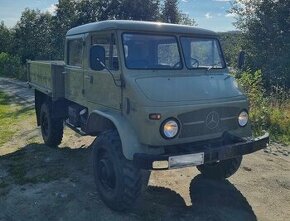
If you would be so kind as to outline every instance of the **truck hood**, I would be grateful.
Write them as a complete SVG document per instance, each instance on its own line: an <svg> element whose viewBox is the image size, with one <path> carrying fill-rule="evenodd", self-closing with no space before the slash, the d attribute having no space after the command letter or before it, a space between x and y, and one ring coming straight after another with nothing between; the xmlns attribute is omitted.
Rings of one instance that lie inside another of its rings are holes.
<svg viewBox="0 0 290 221"><path fill-rule="evenodd" d="M146 77L138 78L135 80L138 86L144 95L149 99L153 101L164 102L174 102L189 101L208 100L234 97L243 95L241 91L240 91L234 78L229 75L225 74L208 74L206 75L187 76L161 77L162 76L154 77Z"/></svg>

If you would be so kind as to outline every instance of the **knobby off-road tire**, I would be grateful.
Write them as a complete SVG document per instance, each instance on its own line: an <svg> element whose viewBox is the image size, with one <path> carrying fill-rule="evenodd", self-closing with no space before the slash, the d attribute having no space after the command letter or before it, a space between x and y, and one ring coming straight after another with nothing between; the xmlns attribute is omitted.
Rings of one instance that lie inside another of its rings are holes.
<svg viewBox="0 0 290 221"><path fill-rule="evenodd" d="M45 103L43 103L41 107L40 116L40 121L42 136L45 144L51 147L56 147L61 143L63 135L63 120L59 118L52 118L51 110L49 104Z"/></svg>
<svg viewBox="0 0 290 221"><path fill-rule="evenodd" d="M118 133L114 130L102 133L93 143L93 167L96 186L101 198L106 205L112 209L118 211L123 211L131 208L136 200L141 194L142 186L146 181L142 179L142 172L134 166L132 162L126 159L123 155L121 142Z"/></svg>
<svg viewBox="0 0 290 221"><path fill-rule="evenodd" d="M222 161L216 163L206 164L198 166L197 167L197 168L201 173L204 177L214 179L224 179L229 177L233 175L239 168L241 164L242 158L242 156L240 156L235 158Z"/></svg>

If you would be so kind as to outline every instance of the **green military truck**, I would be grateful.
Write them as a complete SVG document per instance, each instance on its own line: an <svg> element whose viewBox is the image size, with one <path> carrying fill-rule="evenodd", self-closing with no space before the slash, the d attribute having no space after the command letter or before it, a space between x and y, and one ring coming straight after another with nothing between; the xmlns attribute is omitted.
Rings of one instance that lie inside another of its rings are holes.
<svg viewBox="0 0 290 221"><path fill-rule="evenodd" d="M194 27L150 22L122 21L103 21L75 27L67 32L65 42L64 61L29 61L29 85L35 89L35 106L37 123L41 128L44 143L55 148L62 141L64 124L82 135L97 136L92 145L94 175L97 188L101 198L111 209L122 210L130 208L141 192L143 182L147 182L143 171L162 170L194 166L205 176L211 178L226 178L237 172L242 160L242 155L248 154L266 147L270 139L267 133L257 138L252 138L251 127L248 117L249 112L247 99L229 73L218 38L214 32ZM239 64L243 62L243 54L240 55Z"/></svg>

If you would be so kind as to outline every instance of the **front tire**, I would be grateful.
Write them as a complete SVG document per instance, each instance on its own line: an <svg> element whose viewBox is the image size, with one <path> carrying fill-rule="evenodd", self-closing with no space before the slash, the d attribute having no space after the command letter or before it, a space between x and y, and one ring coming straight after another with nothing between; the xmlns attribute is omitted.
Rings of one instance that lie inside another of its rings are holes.
<svg viewBox="0 0 290 221"><path fill-rule="evenodd" d="M204 177L212 179L224 179L229 177L236 173L239 168L241 164L242 159L242 155L238 157L231 159L229 159L214 163L197 166L197 168L201 173Z"/></svg>
<svg viewBox="0 0 290 221"><path fill-rule="evenodd" d="M132 162L128 160L123 156L122 149L121 141L116 130L105 132L98 137L93 143L93 165L95 181L97 188L101 198L105 204L113 210L122 211L130 209L133 205L136 199L140 196L143 182L142 179L141 171L134 166Z"/></svg>
<svg viewBox="0 0 290 221"><path fill-rule="evenodd" d="M40 121L42 136L45 144L51 147L56 147L61 143L63 135L63 120L59 118L52 118L52 116L49 104L45 103L43 103L41 107L40 117Z"/></svg>

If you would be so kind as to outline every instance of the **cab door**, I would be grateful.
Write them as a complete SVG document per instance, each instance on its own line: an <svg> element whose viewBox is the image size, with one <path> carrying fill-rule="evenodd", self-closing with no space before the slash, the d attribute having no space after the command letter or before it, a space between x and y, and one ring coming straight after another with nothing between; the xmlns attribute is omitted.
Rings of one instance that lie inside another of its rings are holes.
<svg viewBox="0 0 290 221"><path fill-rule="evenodd" d="M84 86L84 66L83 62L84 50L84 36L83 34L81 35L76 35L71 37L67 37L66 42L66 56L65 61L66 59L65 74L65 97L69 100L82 104L84 96L83 92Z"/></svg>
<svg viewBox="0 0 290 221"><path fill-rule="evenodd" d="M89 106L96 105L101 106L105 108L111 108L119 110L121 102L121 88L115 84L114 79L117 81L120 79L120 70L119 66L120 62L116 45L116 38L114 32L98 32L94 33L91 33L89 37L89 42L87 47L88 55L88 62L87 66L84 71L84 88L86 100L92 105ZM106 67L102 71L98 71L91 69L90 61L90 48L95 45L102 46L105 50L105 63ZM111 71L112 75L108 72L107 68Z"/></svg>

